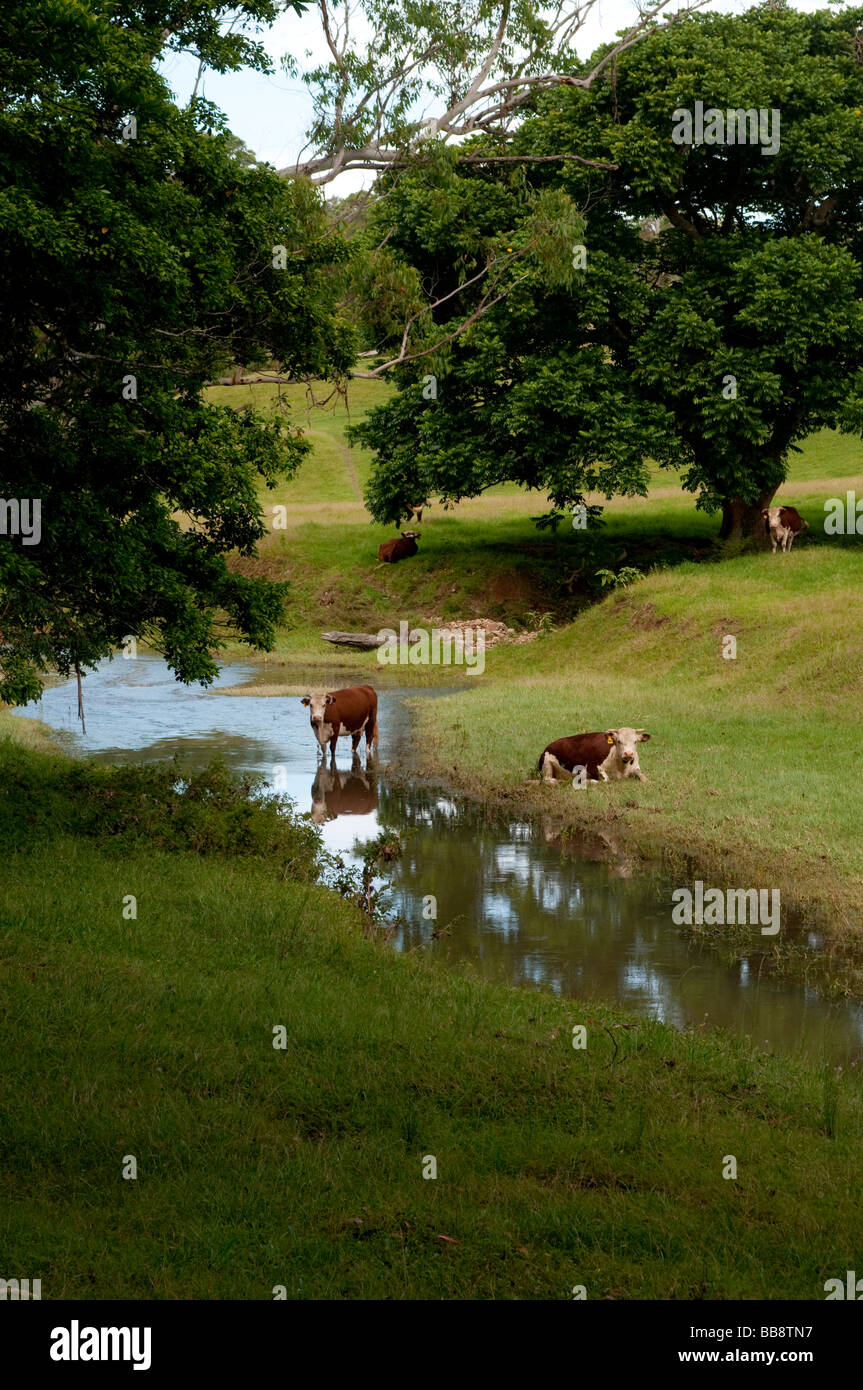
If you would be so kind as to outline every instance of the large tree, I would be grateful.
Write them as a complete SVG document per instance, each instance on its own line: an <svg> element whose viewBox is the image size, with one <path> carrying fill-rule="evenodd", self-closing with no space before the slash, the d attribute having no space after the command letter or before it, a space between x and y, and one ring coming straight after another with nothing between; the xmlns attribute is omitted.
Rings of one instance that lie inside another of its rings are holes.
<svg viewBox="0 0 863 1390"><path fill-rule="evenodd" d="M391 225L386 248L412 263L429 292L428 315L449 340L443 352L415 356L399 367L400 394L370 420L362 436L379 454L368 501L376 516L392 520L402 505L428 495L452 500L508 478L546 491L558 512L596 487L608 493L644 490L646 458L677 468L702 508L723 508L722 536L749 534L787 472L789 451L817 427L854 422L863 349L861 226L863 185L861 11L804 15L769 4L742 17L704 16L644 38L585 91L560 90L542 98L509 145L524 165L468 164L465 153L419 162L389 193L377 216ZM758 144L677 144L675 111L696 109L777 109L779 148L767 155ZM453 313L450 285L462 281L457 301L470 294L473 267L494 262L498 299L463 330L480 297ZM576 250L568 280L552 253L567 236ZM416 352L428 352L429 324L416 318ZM435 362L436 400L422 394L422 376ZM607 167L590 169L564 156L577 153ZM508 259L532 247L523 265ZM423 199L436 215L419 217Z"/></svg>
<svg viewBox="0 0 863 1390"><path fill-rule="evenodd" d="M314 102L314 117L302 157L283 172L327 182L349 169L382 172L398 167L432 135L447 143L483 131L498 141L514 130L535 94L565 84L587 88L619 56L665 19L674 24L709 0L617 0L614 19L621 29L615 40L586 68L573 71L574 46L585 26L602 14L597 0L379 0L315 0L326 57L303 75ZM291 55L283 63L292 76L298 68Z"/></svg>
<svg viewBox="0 0 863 1390"><path fill-rule="evenodd" d="M0 698L19 703L38 692L41 673L90 667L131 635L152 640L182 680L212 680L216 651L228 633L262 648L271 644L282 606L281 587L237 574L227 563L231 551L249 555L265 529L256 489L296 467L305 447L297 430L281 418L208 405L201 390L232 362L273 358L285 374L343 372L354 358L354 334L333 312L340 246L310 185L248 162L216 110L199 99L179 110L156 66L166 47L193 48L220 72L246 64L266 69L267 58L236 21L272 21L278 6L266 0L233 6L234 25L225 31L223 5L197 0L178 8L163 0L127 4L95 0L46 0L37 8L12 0L0 10L0 257L0 448L3 533L0 537ZM31 522L37 506L41 514L40 536Z"/></svg>

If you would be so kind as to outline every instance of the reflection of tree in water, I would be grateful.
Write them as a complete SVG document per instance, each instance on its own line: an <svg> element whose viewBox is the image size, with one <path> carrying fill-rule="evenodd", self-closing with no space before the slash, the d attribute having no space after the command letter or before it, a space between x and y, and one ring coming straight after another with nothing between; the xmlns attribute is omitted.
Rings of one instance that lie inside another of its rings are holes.
<svg viewBox="0 0 863 1390"><path fill-rule="evenodd" d="M534 825L502 818L484 807L428 791L381 790L379 812L381 824L418 832L406 837L403 858L393 878L393 905L407 924L398 943L407 948L429 940L432 932L457 919L443 947L451 958L480 961L485 972L516 982L548 980L565 992L583 992L588 981L594 992L618 996L627 971L630 992L635 985L632 966L668 924L668 906L654 898L649 883L617 875L607 846L591 840L578 845L578 857L562 857L553 823ZM422 919L422 898L429 893L437 898L437 922Z"/></svg>
<svg viewBox="0 0 863 1390"><path fill-rule="evenodd" d="M431 942L433 932L453 926L433 943L434 952L452 960L474 961L484 976L516 984L544 983L566 997L618 1000L642 1013L658 1016L679 1027L720 1024L798 1047L801 1029L816 1030L835 1047L846 1038L849 1049L860 1047L863 1025L844 1016L836 1027L826 1001L809 1000L803 1008L799 990L769 987L759 979L759 942L754 940L749 962L725 962L711 946L670 923L672 885L656 872L634 872L613 841L590 836L561 843L559 825L551 815L529 825L482 806L429 789L392 790L381 785L378 818L382 827L417 833L404 835L404 855L391 874L393 911L406 923L391 938L404 949ZM423 897L437 898L437 920L422 919Z"/></svg>

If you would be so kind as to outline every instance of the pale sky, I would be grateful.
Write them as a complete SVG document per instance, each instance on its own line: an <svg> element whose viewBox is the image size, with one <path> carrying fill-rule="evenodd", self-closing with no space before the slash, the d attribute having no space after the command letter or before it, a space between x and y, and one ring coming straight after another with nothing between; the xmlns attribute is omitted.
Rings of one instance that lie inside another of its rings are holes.
<svg viewBox="0 0 863 1390"><path fill-rule="evenodd" d="M311 100L300 77L290 78L281 70L280 59L287 53L294 55L300 72L318 65L326 54L317 7L314 3L302 17L288 11L261 37L277 68L271 77L247 70L227 74L205 73L199 92L226 112L231 130L261 159L281 168L295 161L302 148L311 116ZM634 0L600 0L581 33L576 48L580 56L588 56L598 45L632 22L635 11ZM189 55L171 55L161 67L179 104L185 104L193 91L198 63ZM349 173L325 188L325 192L343 195L367 182L372 176L357 172ZM716 0L709 10L740 12L752 7L743 0ZM826 0L792 0L793 8L808 11L827 8Z"/></svg>

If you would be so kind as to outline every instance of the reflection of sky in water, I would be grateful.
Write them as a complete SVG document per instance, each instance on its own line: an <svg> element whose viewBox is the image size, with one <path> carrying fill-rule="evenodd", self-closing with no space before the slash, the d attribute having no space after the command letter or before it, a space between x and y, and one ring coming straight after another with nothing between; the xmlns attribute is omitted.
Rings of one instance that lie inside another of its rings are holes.
<svg viewBox="0 0 863 1390"><path fill-rule="evenodd" d="M363 815L346 815L327 823L326 830L326 841L328 849L335 854L350 858L356 841L364 842L374 838L379 830L376 812L371 812Z"/></svg>
<svg viewBox="0 0 863 1390"><path fill-rule="evenodd" d="M538 826L507 817L496 821L488 812L433 788L387 788L384 775L366 796L349 801L350 743L339 741L340 802L332 798L328 808L359 810L326 821L321 832L327 849L352 863L354 843L373 838L382 827L415 827L403 864L393 868L392 908L404 919L392 937L404 949L429 943L433 930L444 928L432 949L443 958L473 962L488 978L544 986L574 999L619 1001L639 1013L683 1027L723 1025L773 1047L846 1057L863 1047L863 1008L856 1004L829 1004L812 989L782 983L765 972L757 940L747 958L727 964L709 946L671 923L669 884L619 875L593 851L560 857L552 820L545 835ZM87 734L81 735L74 681L46 689L41 702L22 711L64 731L69 747L103 761L151 761L180 755L193 768L219 754L232 768L259 772L302 811L310 811L318 763L315 741L297 694L282 697L226 696L178 685L162 662L142 656L136 661L115 660L84 679ZM380 693L381 758L387 760L411 734L410 715L394 690ZM238 665L225 669L214 689L277 678L273 669ZM434 922L422 917L423 898L435 895L439 914ZM817 949L822 936L811 930L803 936ZM434 698L434 692L411 691L410 698Z"/></svg>
<svg viewBox="0 0 863 1390"><path fill-rule="evenodd" d="M639 999L647 1012L659 1020L681 1027L685 1021L685 1014L677 1005L668 983L644 960L633 960L626 964L621 971L622 986L627 996Z"/></svg>
<svg viewBox="0 0 863 1390"><path fill-rule="evenodd" d="M481 901L482 909L482 927L493 925L495 932L507 939L518 933L520 924L515 906L506 894L499 891L490 890L483 892Z"/></svg>
<svg viewBox="0 0 863 1390"><path fill-rule="evenodd" d="M527 882L532 866L531 852L526 845L520 847L512 844L504 844L498 846L495 852L495 866L499 875L508 875L521 882Z"/></svg>

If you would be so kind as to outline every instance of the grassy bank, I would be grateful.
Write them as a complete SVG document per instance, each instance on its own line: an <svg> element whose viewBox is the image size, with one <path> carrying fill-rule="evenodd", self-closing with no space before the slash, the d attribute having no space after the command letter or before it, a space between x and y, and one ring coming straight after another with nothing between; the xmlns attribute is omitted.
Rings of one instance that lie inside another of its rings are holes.
<svg viewBox="0 0 863 1390"><path fill-rule="evenodd" d="M418 707L417 761L421 772L441 775L488 797L516 798L561 816L565 824L615 827L648 854L681 861L688 853L720 882L781 888L785 900L817 907L838 933L860 933L863 892L863 785L850 769L859 721L862 665L857 611L851 600L861 581L861 560L855 549L821 545L778 558L759 554L654 575L584 613L574 624L527 647L496 650L486 674L461 693ZM584 790L525 786L546 743L561 734L626 725L646 727L652 735L640 758L649 783L630 782ZM723 659L723 639L736 638L737 659Z"/></svg>
<svg viewBox="0 0 863 1390"><path fill-rule="evenodd" d="M344 407L310 416L316 453L278 498L288 506L288 530L267 538L255 566L293 584L287 625L271 663L305 679L326 661L330 678L389 680L368 656L326 648L318 634L328 628L366 630L435 618L489 616L525 628L536 612L552 612L560 630L529 645L490 649L485 674L444 702L423 702L416 746L416 769L482 795L554 812L567 823L613 829L645 854L673 861L677 873L689 872L685 856L720 883L779 887L787 904L804 905L844 947L863 938L863 849L860 838L863 787L853 771L863 680L857 609L863 573L860 538L824 536L824 502L852 488L863 497L863 444L825 430L805 442L778 497L797 506L811 527L790 555L724 555L716 545L718 518L698 512L668 471L654 470L647 498L616 499L605 507L605 526L586 556L583 536L564 526L555 536L537 532L529 518L542 510L542 500L504 487L446 513L434 508L423 518L420 554L405 564L376 568L376 546L388 530L370 525L350 478L366 479L369 458L344 444ZM586 792L525 788L544 743L562 734L628 723L649 727L653 738L642 759L651 783ZM632 566L646 577L604 597L594 571ZM452 668L395 667L399 683L452 682ZM354 383L351 418L356 418L387 390L377 383ZM722 659L722 638L737 639L737 659ZM322 461L322 495L316 491L318 451Z"/></svg>
<svg viewBox="0 0 863 1390"><path fill-rule="evenodd" d="M308 408L302 387L283 390L293 420L305 429L314 449L293 480L259 495L270 528L256 559L242 562L243 570L291 582L286 622L271 660L300 666L323 661L347 671L362 669L365 657L324 646L319 633L334 628L362 631L430 618L491 617L518 627L532 626L528 614L552 611L559 622L572 621L601 594L594 570L632 566L647 573L652 567L713 558L719 518L698 512L673 471L654 469L647 498L589 499L604 504L606 525L596 540L595 555L585 564L583 537L565 524L555 535L537 530L531 519L547 509L544 497L507 486L496 488L447 512L435 505L424 514L419 554L407 563L378 566L377 546L398 531L372 522L361 501L372 461L365 450L347 445L344 429L388 395L384 383L356 380L350 385L350 416L339 397L322 409ZM821 533L824 500L854 486L863 497L863 443L825 430L808 440L795 458L780 497L796 504L811 525L807 546ZM212 389L210 396L219 403L275 409L276 389L270 385ZM285 529L272 529L274 505L286 508ZM418 684L438 677L415 667L407 677ZM315 395L327 395L321 384Z"/></svg>
<svg viewBox="0 0 863 1390"><path fill-rule="evenodd" d="M191 803L149 770L72 769L61 759L2 746L4 860L0 866L0 956L5 1040L0 1178L4 1260L8 1273L43 1278L43 1298L270 1298L279 1284L291 1299L569 1299L579 1283L592 1298L824 1298L823 1282L856 1266L863 1227L854 1178L863 1128L863 1100L856 1075L770 1058L729 1038L685 1034L607 1009L486 985L434 962L434 947L405 958L364 933L356 910L315 882L307 845L304 882L297 878L303 830L281 830L220 780L199 783ZM575 1024L587 1026L586 1049L571 1046ZM122 917L123 898L137 897L137 918ZM128 1155L137 1158L137 1180L121 1177ZM737 1159L737 1180L722 1179L728 1154ZM421 1176L427 1155L437 1158L437 1179ZM286 1049L272 1047L277 1025L286 1028Z"/></svg>

